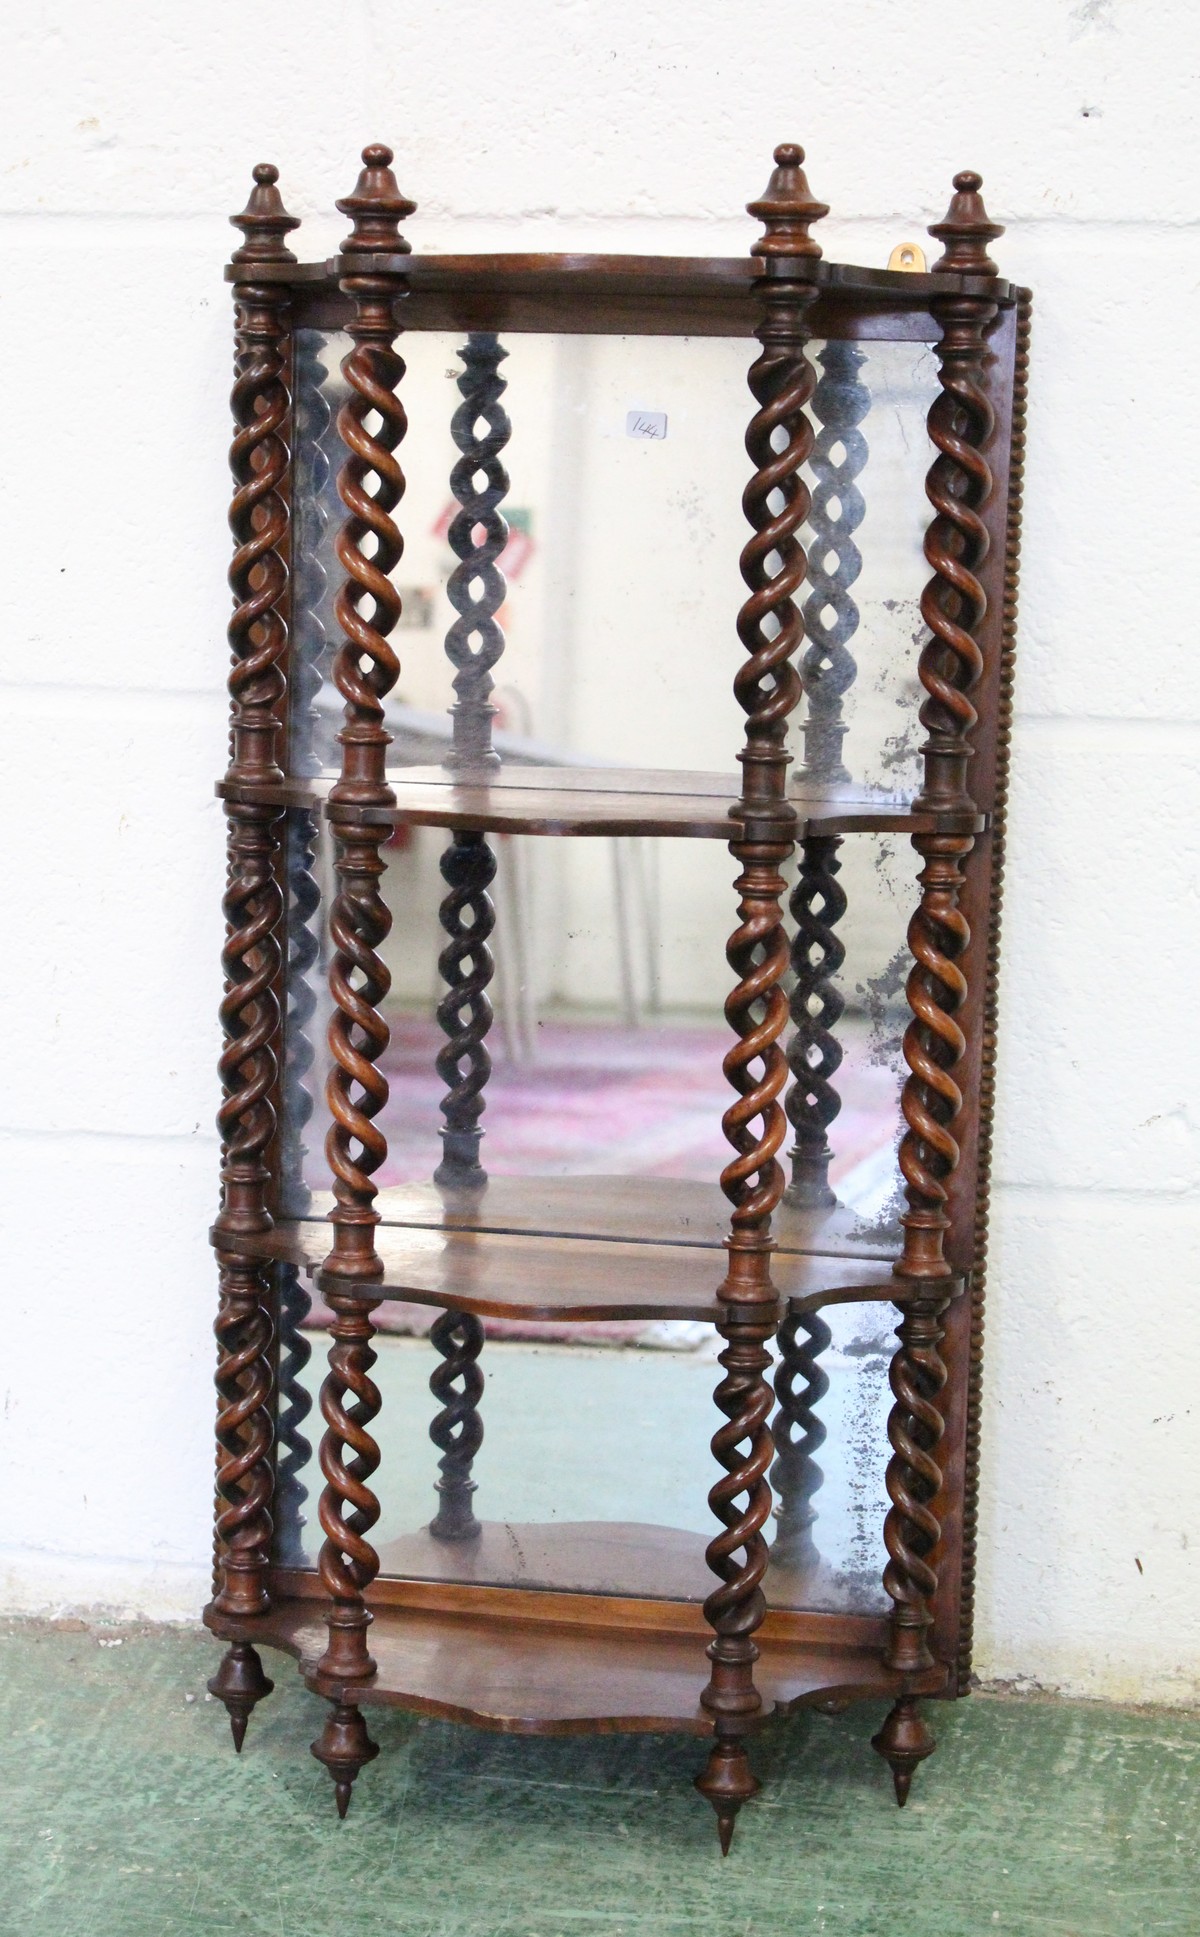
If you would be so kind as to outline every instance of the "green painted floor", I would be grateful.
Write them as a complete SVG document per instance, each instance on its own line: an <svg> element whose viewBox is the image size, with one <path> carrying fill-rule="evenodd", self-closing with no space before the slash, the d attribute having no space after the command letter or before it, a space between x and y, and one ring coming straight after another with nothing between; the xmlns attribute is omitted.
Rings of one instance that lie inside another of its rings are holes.
<svg viewBox="0 0 1200 1937"><path fill-rule="evenodd" d="M970 1937L995 1931L1097 1937L1163 1932L1200 1937L1200 1716L986 1695L934 1711L942 1747L917 1778L908 1810L895 1810L886 1771L867 1746L877 1709L803 1718L766 1730L757 1748L765 1795L743 1812L731 1858L720 1862L710 1812L689 1787L698 1745L669 1737L522 1742L386 1714L373 1723L385 1753L361 1775L348 1822L338 1825L327 1775L307 1754L324 1706L298 1683L290 1661L269 1658L278 1691L252 1721L243 1758L234 1758L223 1711L203 1695L217 1645L197 1631L10 1626L0 1630L0 1930L4 1937L223 1937L223 1932L287 1937L746 1937L818 1932L847 1937Z"/></svg>

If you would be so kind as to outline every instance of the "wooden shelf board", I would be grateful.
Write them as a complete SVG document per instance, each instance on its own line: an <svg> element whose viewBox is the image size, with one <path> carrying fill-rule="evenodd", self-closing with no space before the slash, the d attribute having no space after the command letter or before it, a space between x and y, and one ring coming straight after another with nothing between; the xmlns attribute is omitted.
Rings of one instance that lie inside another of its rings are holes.
<svg viewBox="0 0 1200 1937"><path fill-rule="evenodd" d="M708 1673L703 1636L623 1629L498 1616L494 1604L483 1614L376 1606L368 1640L378 1671L367 1683L328 1682L316 1668L327 1638L321 1601L282 1596L264 1616L234 1618L206 1609L205 1621L221 1638L280 1648L297 1658L306 1683L329 1698L395 1706L502 1732L528 1734L679 1731L707 1735L713 1725L698 1701ZM897 1692L901 1679L882 1665L878 1648L851 1644L764 1640L755 1675L764 1700L763 1718L807 1705L832 1704ZM922 1688L934 1693L946 1682L943 1670L922 1679Z"/></svg>
<svg viewBox="0 0 1200 1937"><path fill-rule="evenodd" d="M724 1273L721 1255L697 1246L617 1242L589 1237L510 1236L484 1232L381 1226L375 1237L384 1277L369 1288L381 1297L470 1311L482 1316L564 1322L684 1319L715 1322L721 1313L716 1294ZM886 1262L782 1253L773 1260L773 1275L782 1298L801 1310L838 1302L893 1301L905 1294ZM325 1223L284 1220L267 1232L238 1240L238 1255L292 1260L314 1275L321 1287L320 1267L330 1248L330 1229Z"/></svg>
<svg viewBox="0 0 1200 1937"><path fill-rule="evenodd" d="M756 259L502 253L472 256L415 254L388 262L404 274L408 290L403 307L404 330L484 328L514 331L750 336L759 321L761 308L751 290L763 267ZM809 267L818 292L807 322L812 338L836 335L937 341L941 331L927 308L934 295L960 288L1006 303L1013 301L1013 286L1003 279L917 274L816 260ZM337 259L319 263L255 265L256 276L293 288L296 327L346 328L350 305L338 288ZM225 273L230 281L245 277L245 266L230 264Z"/></svg>
<svg viewBox="0 0 1200 1937"><path fill-rule="evenodd" d="M401 1583L406 1594L412 1584L487 1587L567 1595L602 1596L669 1606L688 1630L700 1631L700 1606L716 1585L706 1559L710 1535L673 1527L612 1521L483 1522L473 1538L447 1541L422 1528L378 1545L381 1583ZM872 1600L864 1606L861 1591L840 1580L818 1561L804 1570L772 1559L763 1587L773 1614L804 1612L845 1616L858 1623L863 1638L883 1639L885 1628L878 1625L888 1606L881 1583L883 1545Z"/></svg>
<svg viewBox="0 0 1200 1937"><path fill-rule="evenodd" d="M291 806L327 804L329 817L374 825L422 825L544 835L614 836L633 835L731 840L738 830L730 815L739 798L739 781L733 775L630 769L513 766L483 781L454 780L440 767L399 768L388 771L396 805L374 808L328 806L333 777L291 778L271 786L217 785L221 797ZM797 810L796 836L858 832L929 832L938 827L980 831L984 816L940 817L915 809L911 800L848 785L817 788L797 775L787 796Z"/></svg>
<svg viewBox="0 0 1200 1937"><path fill-rule="evenodd" d="M430 1182L393 1186L380 1190L376 1203L384 1225L538 1236L584 1238L721 1250L729 1225L730 1205L718 1185L687 1179L600 1175L588 1176L490 1178L482 1191L452 1190ZM842 1205L817 1211L799 1211L784 1201L773 1216L772 1229L780 1253L892 1261L902 1248L898 1228L869 1223ZM302 1221L324 1221L333 1205L332 1194L321 1192Z"/></svg>

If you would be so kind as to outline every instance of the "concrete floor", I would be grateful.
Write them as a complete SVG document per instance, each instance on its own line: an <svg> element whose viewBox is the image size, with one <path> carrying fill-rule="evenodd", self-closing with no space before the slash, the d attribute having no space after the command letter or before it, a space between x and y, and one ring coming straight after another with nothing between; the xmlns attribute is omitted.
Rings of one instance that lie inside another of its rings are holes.
<svg viewBox="0 0 1200 1937"><path fill-rule="evenodd" d="M1067 1937L1130 1937L1143 1932L1200 1934L1200 1716L1031 1698L982 1696L935 1711L941 1749L919 1774L906 1812L893 1807L887 1773L867 1746L876 1710L801 1718L763 1733L756 1758L769 1787L743 1814L731 1858L720 1862L710 1813L689 1788L698 1745L676 1737L522 1742L385 1713L374 1726L385 1753L362 1774L347 1823L338 1825L327 1775L307 1754L323 1708L280 1656L268 1659L278 1690L253 1719L242 1759L234 1758L223 1711L203 1694L217 1645L197 1630L13 1626L0 1631L0 1931L6 1937L225 1937L392 1937L787 1937L815 1931L834 1937L968 1937L998 1931Z"/></svg>

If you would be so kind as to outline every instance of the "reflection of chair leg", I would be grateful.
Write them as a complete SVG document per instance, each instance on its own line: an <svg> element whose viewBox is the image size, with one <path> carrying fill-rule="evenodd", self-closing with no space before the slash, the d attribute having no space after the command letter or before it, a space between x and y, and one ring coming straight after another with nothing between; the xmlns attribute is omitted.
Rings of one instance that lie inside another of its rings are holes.
<svg viewBox="0 0 1200 1937"><path fill-rule="evenodd" d="M633 966L633 943L628 843L620 838L612 838L609 843L613 882L616 940L621 1001L621 1019L629 1028L639 1027L642 1019Z"/></svg>
<svg viewBox="0 0 1200 1937"><path fill-rule="evenodd" d="M818 1311L798 1315L789 1313L778 1333L780 1356L774 1381L778 1409L771 1428L777 1455L771 1475L772 1487L778 1497L777 1532L772 1551L772 1563L804 1571L817 1566L820 1556L811 1531L818 1514L813 1502L825 1476L814 1456L828 1434L815 1409L829 1390L829 1378L817 1362L832 1340L830 1329Z"/></svg>
<svg viewBox="0 0 1200 1937"><path fill-rule="evenodd" d="M440 1312L430 1332L430 1340L444 1360L431 1375L429 1389L442 1408L429 1426L430 1438L443 1454L439 1462L441 1477L435 1485L440 1501L429 1531L440 1539L455 1540L473 1537L481 1531L471 1506L476 1484L471 1476L474 1458L483 1440L483 1424L478 1408L484 1389L484 1377L477 1364L485 1340L481 1321L471 1313L450 1309Z"/></svg>

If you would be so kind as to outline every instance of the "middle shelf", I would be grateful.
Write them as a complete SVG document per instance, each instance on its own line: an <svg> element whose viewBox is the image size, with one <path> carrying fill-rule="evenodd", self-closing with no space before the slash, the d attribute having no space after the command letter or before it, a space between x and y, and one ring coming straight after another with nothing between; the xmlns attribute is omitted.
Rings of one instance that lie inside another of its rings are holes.
<svg viewBox="0 0 1200 1937"><path fill-rule="evenodd" d="M729 1212L718 1188L688 1181L618 1177L606 1178L495 1179L479 1192L442 1190L434 1184L406 1185L379 1192L376 1246L385 1268L379 1296L475 1312L481 1316L561 1321L689 1319L715 1323L719 1316L717 1292L724 1275L723 1236ZM798 1311L836 1302L904 1301L905 1288L890 1269L900 1245L894 1229L869 1225L847 1211L799 1212L783 1206L776 1220L772 1275L783 1299ZM237 1240L243 1255L289 1259L317 1278L333 1237L323 1199L306 1215L280 1220L272 1230Z"/></svg>
<svg viewBox="0 0 1200 1937"><path fill-rule="evenodd" d="M390 769L387 779L396 797L394 807L331 807L331 816L377 825L424 825L512 834L616 836L634 834L730 841L738 831L731 817L740 797L740 779L735 775L663 770L515 765L488 776L455 777L439 766ZM985 816L939 816L916 807L912 799L855 786L810 782L801 774L794 778L787 797L796 810L796 837L864 832L981 831ZM324 775L253 786L220 783L220 797L296 807L326 804L335 778Z"/></svg>

